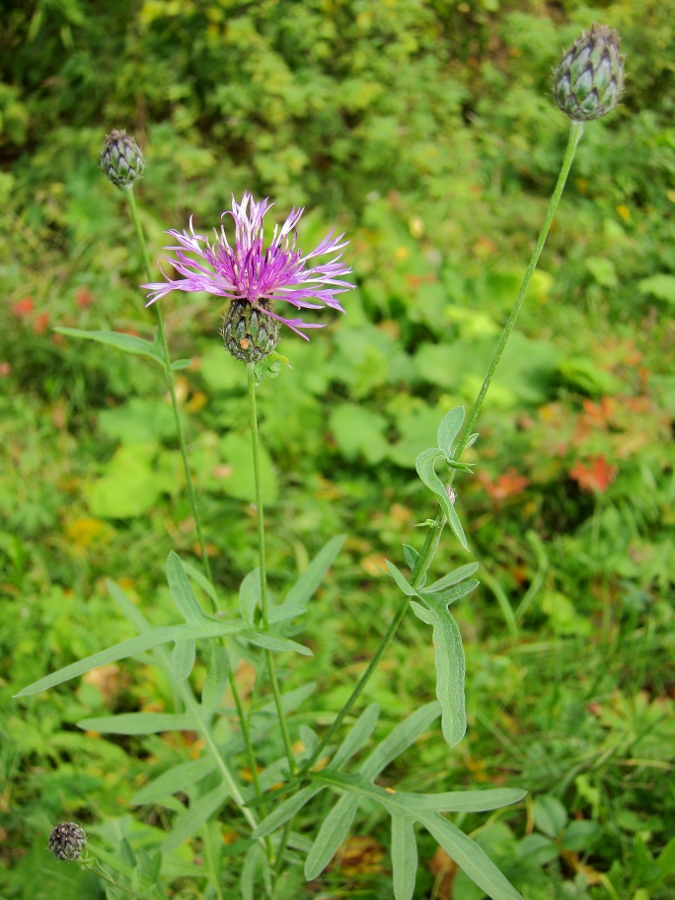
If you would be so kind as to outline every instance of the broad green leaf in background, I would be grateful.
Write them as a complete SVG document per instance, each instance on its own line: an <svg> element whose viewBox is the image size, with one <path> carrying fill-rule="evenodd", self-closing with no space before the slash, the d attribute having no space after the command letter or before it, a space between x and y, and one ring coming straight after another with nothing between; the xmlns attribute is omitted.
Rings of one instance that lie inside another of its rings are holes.
<svg viewBox="0 0 675 900"><path fill-rule="evenodd" d="M618 286L618 280L614 263L609 259L602 257L588 257L585 262L588 269L597 283L602 287L613 288Z"/></svg>
<svg viewBox="0 0 675 900"><path fill-rule="evenodd" d="M229 475L220 482L223 490L234 498L248 502L255 502L255 478L252 459L250 438L231 431L220 442L220 449L223 459L231 468ZM260 446L260 473L263 496L266 504L274 504L278 498L278 483L271 457L265 447Z"/></svg>
<svg viewBox="0 0 675 900"><path fill-rule="evenodd" d="M200 357L198 373L212 392L238 390L246 390L246 374L244 366L227 352L221 343L215 343Z"/></svg>
<svg viewBox="0 0 675 900"><path fill-rule="evenodd" d="M134 397L119 406L99 411L97 415L98 426L105 435L126 445L159 443L162 439L174 437L176 427L173 411L170 405L159 399L151 399Z"/></svg>
<svg viewBox="0 0 675 900"><path fill-rule="evenodd" d="M400 436L399 440L389 445L388 456L395 464L404 468L414 469L417 456L426 448L433 444L437 434L439 416L443 415L447 407L440 404L432 407L425 404L416 406L411 409L398 411L394 416L394 425Z"/></svg>
<svg viewBox="0 0 675 900"><path fill-rule="evenodd" d="M352 403L345 403L332 408L329 418L329 427L335 438L338 448L347 459L353 459L360 455L370 464L380 462L388 453L389 445L384 436L387 425L386 419L377 413Z"/></svg>
<svg viewBox="0 0 675 900"><path fill-rule="evenodd" d="M143 515L157 503L162 493L173 493L182 483L180 453L172 451L160 451L156 444L119 447L106 466L104 475L93 483L86 491L87 502L93 515L100 518L128 518Z"/></svg>
<svg viewBox="0 0 675 900"><path fill-rule="evenodd" d="M638 284L638 289L641 294L646 295L651 295L672 305L675 305L675 276L661 273L649 277L641 280Z"/></svg>

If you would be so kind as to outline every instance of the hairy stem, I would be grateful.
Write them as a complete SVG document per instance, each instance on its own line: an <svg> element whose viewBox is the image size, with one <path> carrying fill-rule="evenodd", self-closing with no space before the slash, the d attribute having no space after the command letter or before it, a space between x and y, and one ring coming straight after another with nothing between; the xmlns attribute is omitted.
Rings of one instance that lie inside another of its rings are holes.
<svg viewBox="0 0 675 900"><path fill-rule="evenodd" d="M211 581L210 565L207 555L196 498L196 494L193 483L188 463L187 448L176 395L170 355L159 304L155 302L153 309L156 317L159 342L164 359L164 370L170 394L176 425L181 455L186 478L191 507L200 549L202 564L207 578ZM133 193L133 186L129 186L125 191L142 256L146 277L148 282L152 281L151 267L146 244Z"/></svg>
<svg viewBox="0 0 675 900"><path fill-rule="evenodd" d="M267 578L263 503L260 464L259 434L257 416L254 363L247 363L248 388L254 469L260 577L262 624L265 631L269 631L269 601L267 585ZM297 767L293 752L276 671L273 653L269 649L264 652L283 742L291 773L295 774Z"/></svg>

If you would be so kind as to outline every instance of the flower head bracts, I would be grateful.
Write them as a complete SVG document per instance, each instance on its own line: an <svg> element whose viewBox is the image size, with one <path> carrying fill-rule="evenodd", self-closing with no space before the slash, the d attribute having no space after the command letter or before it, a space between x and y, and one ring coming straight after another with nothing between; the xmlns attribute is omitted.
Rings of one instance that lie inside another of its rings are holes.
<svg viewBox="0 0 675 900"><path fill-rule="evenodd" d="M164 248L175 253L175 258L166 258L183 278L172 280L165 275L166 281L141 285L151 291L147 306L174 290L190 292L203 291L232 300L244 300L271 317L285 324L307 339L300 329L319 328L322 324L306 323L298 318L283 318L270 310L275 301L286 301L297 308L318 309L326 306L345 312L335 295L355 287L340 278L352 270L341 261L341 253L324 263L311 266L310 259L338 252L349 243L330 232L311 253L304 255L296 247L297 235L295 229L305 209L293 209L282 226L275 226L270 246L263 249L263 219L272 205L267 198L258 204L247 191L238 205L233 196L232 209L222 214L232 216L235 224L235 245L229 243L224 227L214 231L215 241L211 243L205 236L195 233L191 217L189 231L167 231L179 244Z"/></svg>

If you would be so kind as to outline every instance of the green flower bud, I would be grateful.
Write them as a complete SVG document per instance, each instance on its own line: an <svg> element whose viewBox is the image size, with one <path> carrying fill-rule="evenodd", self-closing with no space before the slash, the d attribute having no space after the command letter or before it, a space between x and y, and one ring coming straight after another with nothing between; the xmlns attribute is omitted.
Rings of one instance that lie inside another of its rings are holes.
<svg viewBox="0 0 675 900"><path fill-rule="evenodd" d="M86 844L86 835L84 830L78 825L74 823L66 822L57 825L52 831L49 838L49 851L58 859L68 861L77 859L81 854Z"/></svg>
<svg viewBox="0 0 675 900"><path fill-rule="evenodd" d="M607 26L595 24L585 32L564 55L553 75L552 89L557 106L574 122L583 122L601 117L613 110L619 101L624 87L624 58L620 52L620 39L618 33Z"/></svg>
<svg viewBox="0 0 675 900"><path fill-rule="evenodd" d="M271 310L271 304L261 299L255 306L247 300L232 300L224 322L222 333L226 349L237 359L248 363L260 361L273 352L279 341L279 322L266 313Z"/></svg>
<svg viewBox="0 0 675 900"><path fill-rule="evenodd" d="M141 176L145 166L144 157L137 143L123 130L113 130L106 138L106 142L100 160L100 166L105 176L115 185L120 188L128 188Z"/></svg>

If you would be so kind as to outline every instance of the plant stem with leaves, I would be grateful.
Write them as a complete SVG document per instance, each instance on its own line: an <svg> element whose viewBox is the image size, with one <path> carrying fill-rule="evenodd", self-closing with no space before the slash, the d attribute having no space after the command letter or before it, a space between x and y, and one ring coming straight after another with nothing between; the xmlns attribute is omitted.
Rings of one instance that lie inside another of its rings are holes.
<svg viewBox="0 0 675 900"><path fill-rule="evenodd" d="M517 296L477 397L460 435L454 454L454 460L458 463L467 445L509 338L513 330L542 251L564 189L579 141L583 133L583 123L572 121L567 146L554 192L548 207L547 214ZM351 694L347 702L331 725L311 757L301 767L298 776L306 774L323 752L362 693L394 636L408 609L410 599L406 596L399 607L372 660ZM418 587L422 582L434 558L446 521L447 520L440 506L427 534L423 547L416 562L410 582L413 587ZM451 468L447 486L451 485L454 478L455 469Z"/></svg>

